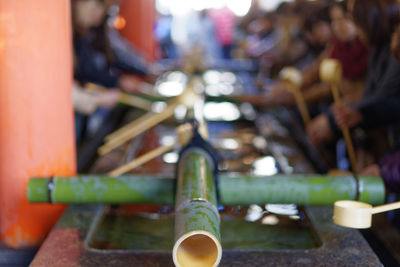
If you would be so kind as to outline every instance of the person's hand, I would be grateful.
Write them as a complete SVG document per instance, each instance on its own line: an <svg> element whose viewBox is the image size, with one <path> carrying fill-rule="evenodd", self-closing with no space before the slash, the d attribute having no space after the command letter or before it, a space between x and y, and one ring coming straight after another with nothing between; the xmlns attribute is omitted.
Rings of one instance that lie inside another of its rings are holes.
<svg viewBox="0 0 400 267"><path fill-rule="evenodd" d="M278 82L274 84L274 85L270 90L269 88L268 95L269 101L272 103L279 104L287 106L291 106L295 104L294 96L293 95L284 85L284 83Z"/></svg>
<svg viewBox="0 0 400 267"><path fill-rule="evenodd" d="M148 74L151 75L158 77L159 76L164 72L165 72L165 69L163 65L158 63L152 63L154 64L150 64L148 68Z"/></svg>
<svg viewBox="0 0 400 267"><path fill-rule="evenodd" d="M316 146L322 143L330 140L333 136L333 134L330 127L328 117L324 114L320 114L315 118L311 121L306 130L311 142Z"/></svg>
<svg viewBox="0 0 400 267"><path fill-rule="evenodd" d="M139 91L140 85L142 82L140 79L132 75L121 75L121 77L119 79L119 84L118 84L121 89L129 93L136 93Z"/></svg>
<svg viewBox="0 0 400 267"><path fill-rule="evenodd" d="M109 109L113 108L118 102L120 97L120 91L117 89L113 89L111 90L103 91L98 93L97 98L97 102L99 107L101 107Z"/></svg>
<svg viewBox="0 0 400 267"><path fill-rule="evenodd" d="M360 174L362 175L373 176L380 176L380 169L378 164L372 164L368 166L362 170Z"/></svg>
<svg viewBox="0 0 400 267"><path fill-rule="evenodd" d="M362 119L362 114L357 110L347 107L338 108L335 104L331 108L332 111L335 119L336 124L340 127L344 127L345 126L350 127L350 128L355 126L362 122L363 118Z"/></svg>

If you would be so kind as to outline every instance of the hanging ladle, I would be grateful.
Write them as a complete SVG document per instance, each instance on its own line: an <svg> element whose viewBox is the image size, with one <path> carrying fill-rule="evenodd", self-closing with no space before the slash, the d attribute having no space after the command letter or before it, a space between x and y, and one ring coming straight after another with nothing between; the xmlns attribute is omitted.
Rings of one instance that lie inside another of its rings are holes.
<svg viewBox="0 0 400 267"><path fill-rule="evenodd" d="M341 201L336 201L334 204L334 211L333 220L335 224L346 227L359 229L368 228L371 226L372 216L374 214L380 213L400 208L400 201L388 204L378 206L374 207L371 205L363 202L347 200L343 200Z"/></svg>

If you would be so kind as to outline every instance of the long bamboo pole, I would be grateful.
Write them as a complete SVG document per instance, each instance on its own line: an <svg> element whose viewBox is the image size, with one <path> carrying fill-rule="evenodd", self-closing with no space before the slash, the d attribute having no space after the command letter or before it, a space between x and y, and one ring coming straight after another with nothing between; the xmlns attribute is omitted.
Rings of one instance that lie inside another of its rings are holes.
<svg viewBox="0 0 400 267"><path fill-rule="evenodd" d="M214 168L212 158L205 152L197 148L193 148L184 152L179 162L178 166L177 189L175 205L175 243L173 249L173 260L176 266L188 267L193 266L218 266L222 256L222 248L220 242L220 229L219 231L220 219L219 213L217 205L216 191L212 169Z"/></svg>
<svg viewBox="0 0 400 267"><path fill-rule="evenodd" d="M30 179L27 189L27 194L29 202L43 202L73 204L92 204L96 203L111 204L143 203L152 204L174 204L174 187L175 179L151 175L135 175L115 177L90 175L80 175L73 177L36 178ZM357 193L357 184L353 176L344 176L340 177L317 175L286 175L264 176L254 176L238 174L228 176L220 174L219 179L219 188L221 203L225 205L243 205L271 203L309 205L331 205L338 200L355 200ZM376 177L359 176L359 180L362 190L359 194L361 201L376 205L383 204L385 195L385 190L382 178Z"/></svg>

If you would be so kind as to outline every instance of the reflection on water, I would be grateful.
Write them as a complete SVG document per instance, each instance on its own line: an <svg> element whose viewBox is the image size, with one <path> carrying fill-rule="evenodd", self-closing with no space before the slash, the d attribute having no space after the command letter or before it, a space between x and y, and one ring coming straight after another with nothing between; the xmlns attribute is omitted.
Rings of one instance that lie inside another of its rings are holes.
<svg viewBox="0 0 400 267"><path fill-rule="evenodd" d="M232 121L236 120L240 118L240 112L238 107L232 103L228 102L207 102L204 106L203 114L205 119L208 121Z"/></svg>
<svg viewBox="0 0 400 267"><path fill-rule="evenodd" d="M250 206L226 206L221 212L221 229L222 245L225 250L264 250L309 249L319 247L319 241L313 232L309 222L305 215L304 211L296 209L296 216L286 216L272 213L260 206L252 205ZM172 207L166 206L161 207L155 206L135 206L123 206L110 209L102 219L89 243L90 247L98 249L124 249L145 251L150 250L172 250L174 238L174 216Z"/></svg>

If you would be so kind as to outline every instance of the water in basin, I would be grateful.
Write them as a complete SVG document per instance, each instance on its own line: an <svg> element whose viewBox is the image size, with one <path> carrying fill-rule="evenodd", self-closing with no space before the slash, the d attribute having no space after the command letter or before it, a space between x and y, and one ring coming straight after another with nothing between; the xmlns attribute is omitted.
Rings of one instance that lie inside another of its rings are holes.
<svg viewBox="0 0 400 267"><path fill-rule="evenodd" d="M254 205L250 206L231 206L225 207L220 211L221 219L220 231L224 250L278 250L309 249L318 247L321 243L304 211L295 207L277 210L281 214L273 213L273 205L262 207ZM91 227L96 227L87 243L90 248L105 250L126 250L149 251L172 251L174 239L174 216L172 207L164 206L145 206L133 205L130 206L107 207L99 222Z"/></svg>

